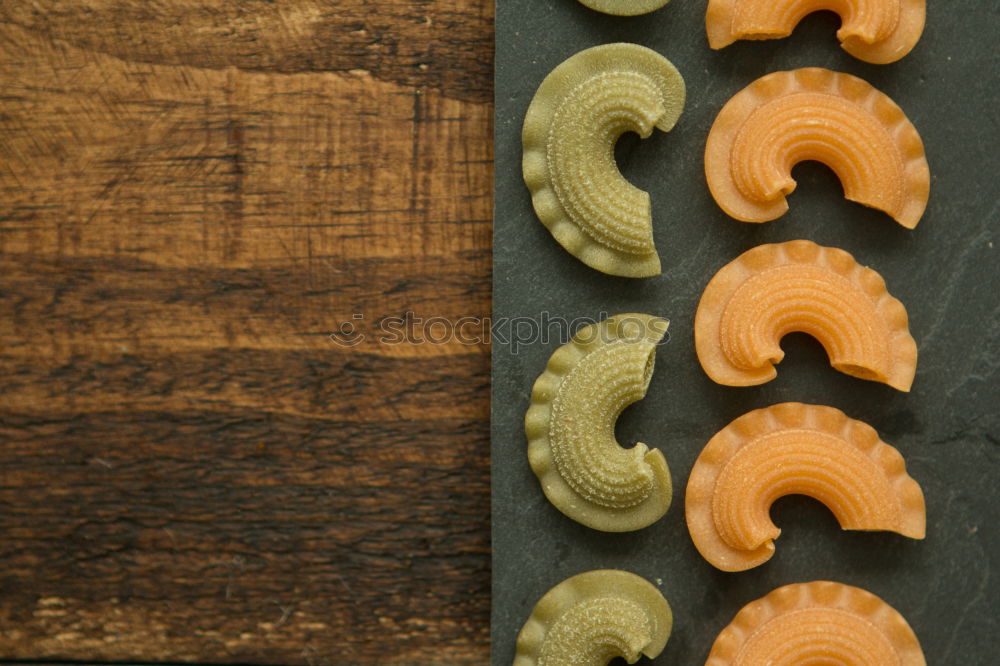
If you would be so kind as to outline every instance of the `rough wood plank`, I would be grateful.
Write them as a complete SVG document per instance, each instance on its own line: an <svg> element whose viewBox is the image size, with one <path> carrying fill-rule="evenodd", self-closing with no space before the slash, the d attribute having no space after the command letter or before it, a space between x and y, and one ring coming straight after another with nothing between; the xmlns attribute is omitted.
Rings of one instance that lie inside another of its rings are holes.
<svg viewBox="0 0 1000 666"><path fill-rule="evenodd" d="M410 86L437 88L448 96L470 101L488 102L492 94L493 3L456 0L282 0L172 0L168 2L142 2L135 0L35 0L30 2L12 0L0 4L0 22L17 25L90 51L105 53L127 61L218 69L231 68L289 73L364 70L377 78Z"/></svg>
<svg viewBox="0 0 1000 666"><path fill-rule="evenodd" d="M489 588L488 355L482 343L387 343L377 328L388 317L485 317L489 310L492 112L489 106L492 3L302 2L151 3L94 0L71 2L4 2L0 8L0 527L0 659L316 664L478 664L487 661ZM330 338L348 320L366 337L353 347Z"/></svg>
<svg viewBox="0 0 1000 666"><path fill-rule="evenodd" d="M3 429L5 481L1 494L4 541L3 602L0 606L4 654L16 657L106 659L355 663L483 663L488 596L486 519L478 496L487 494L484 425L478 420L422 420L346 423L331 419L310 419L230 407L213 411L109 411L86 414L48 412L42 417L8 415Z"/></svg>

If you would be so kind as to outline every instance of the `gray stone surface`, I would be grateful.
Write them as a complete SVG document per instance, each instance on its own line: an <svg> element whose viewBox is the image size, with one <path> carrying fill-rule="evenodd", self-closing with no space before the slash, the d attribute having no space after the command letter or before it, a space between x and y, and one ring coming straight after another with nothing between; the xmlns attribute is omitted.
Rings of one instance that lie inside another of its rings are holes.
<svg viewBox="0 0 1000 666"><path fill-rule="evenodd" d="M743 605L782 584L827 578L864 587L894 605L914 627L930 664L988 664L1000 653L1000 586L997 581L1000 460L1000 306L1000 196L998 192L998 5L993 0L929 2L928 27L918 47L899 63L876 67L851 58L836 43L837 16L825 12L808 17L789 40L738 43L718 53L708 48L703 29L704 0L677 0L651 15L628 19L600 16L572 0L498 0L496 80L496 201L494 283L493 408L493 664L512 662L516 634L542 593L566 577L593 568L623 568L660 584L676 614L674 634L656 663L702 664L717 634ZM633 134L624 136L617 150L624 175L652 194L655 235L665 274L644 281L608 277L583 265L559 247L535 217L520 172L520 125L536 86L553 67L582 48L613 41L631 41L656 49L677 65L687 82L688 103L676 130L640 142ZM902 452L927 501L928 537L922 542L887 533L842 532L822 504L799 496L778 500L771 514L783 531L771 562L745 573L722 573L705 562L693 548L683 518L683 493L693 461L712 434L748 410L789 400L832 405L871 425ZM726 99L763 74L804 66L822 66L862 77L897 101L922 134L931 166L932 192L928 209L918 228L909 232L883 214L845 201L833 172L816 164L800 164L793 173L800 184L783 219L758 226L730 220L712 201L703 176L702 151L709 126ZM562 336L517 345L504 339L504 320L515 319L523 337L542 316L572 318L628 311L648 312L671 319L670 341L660 348L647 398L627 409L617 426L621 441L642 441L665 452L675 482L673 505L661 522L629 534L603 534L576 524L548 504L528 466L522 424L531 385ZM843 248L884 276L892 294L906 304L921 357L911 394L841 375L829 367L820 345L802 334L787 336L777 379L760 387L732 388L716 385L704 375L694 354L692 324L700 292L716 270L750 246L799 238Z"/></svg>

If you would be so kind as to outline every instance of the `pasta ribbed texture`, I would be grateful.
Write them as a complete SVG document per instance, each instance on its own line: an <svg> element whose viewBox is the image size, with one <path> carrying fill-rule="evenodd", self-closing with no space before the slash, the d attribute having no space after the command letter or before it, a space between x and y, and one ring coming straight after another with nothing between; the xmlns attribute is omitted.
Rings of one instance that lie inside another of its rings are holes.
<svg viewBox="0 0 1000 666"><path fill-rule="evenodd" d="M640 442L630 449L623 449L615 440L614 423L625 407L643 397L652 369L651 355L655 349L653 345L616 342L589 353L565 376L552 406L552 424L550 432L550 442L557 467L565 480L576 492L589 501L605 507L624 508L636 505L651 494L654 479L652 469L643 461L648 448Z"/></svg>
<svg viewBox="0 0 1000 666"><path fill-rule="evenodd" d="M656 348L668 328L666 320L639 313L618 315L584 328L551 356L546 368L533 385L531 405L525 417L529 461L548 499L564 514L588 527L613 532L637 530L658 520L669 507L672 492L669 471L662 453L639 442L626 450L615 439L615 423L622 410L645 395L654 367Z"/></svg>
<svg viewBox="0 0 1000 666"><path fill-rule="evenodd" d="M641 577L622 570L594 570L574 576L556 585L539 600L518 635L514 666L603 666L616 657L624 657L631 663L643 655L653 658L662 651L671 633L673 617L668 602L658 589Z"/></svg>
<svg viewBox="0 0 1000 666"><path fill-rule="evenodd" d="M560 617L549 631L538 661L539 666L604 666L614 658L620 656L631 662L636 661L650 638L646 614L640 606L632 600L610 597L605 597L586 600L576 604Z"/></svg>
<svg viewBox="0 0 1000 666"><path fill-rule="evenodd" d="M921 138L900 108L886 96L857 77L818 68L772 73L754 82L731 98L719 113L709 135L705 152L705 169L709 187L717 203L728 215L746 222L765 222L781 216L789 207L784 197L796 188L790 172L796 163L812 159L830 167L841 181L847 199L884 211L908 229L917 226L929 198L930 176Z"/></svg>
<svg viewBox="0 0 1000 666"><path fill-rule="evenodd" d="M925 0L709 0L706 16L706 30L711 48L720 49L740 39L765 39L782 38L790 35L800 20L808 14L820 10L832 10L841 17L842 24L836 35L843 48L859 59L876 64L884 64L897 61L911 51L920 39L925 23Z"/></svg>
<svg viewBox="0 0 1000 666"><path fill-rule="evenodd" d="M623 132L632 131L647 138L655 127L669 132L683 109L685 94L683 79L671 63L656 52L635 44L613 43L582 50L556 67L541 83L527 111L522 132L524 180L532 195L532 204L539 219L563 247L587 265L606 273L628 277L643 277L659 274L662 268L653 243L650 195L627 182L618 170L614 155L614 145Z"/></svg>
<svg viewBox="0 0 1000 666"><path fill-rule="evenodd" d="M792 493L809 496L828 506L844 529L893 531L912 538L924 538L926 517L923 494L918 484L907 475L904 460L896 449L881 441L874 429L834 408L798 403L784 403L754 411L735 420L711 439L697 459L689 478L685 506L688 527L697 550L715 567L729 571L740 571L762 564L774 554L773 540L781 533L768 516L771 504L778 498Z"/></svg>
<svg viewBox="0 0 1000 666"><path fill-rule="evenodd" d="M603 13L618 16L633 16L645 14L660 8L667 4L670 0L579 0L580 3L590 8Z"/></svg>
<svg viewBox="0 0 1000 666"><path fill-rule="evenodd" d="M738 386L762 384L776 376L774 365L783 359L780 338L791 332L804 332L816 338L824 347L834 368L859 378L886 383L901 391L909 391L916 371L917 347L909 332L906 308L888 293L884 281L876 272L857 263L850 254L840 249L823 247L809 241L800 240L754 247L720 269L707 285L696 312L695 329L696 352L704 371L717 383Z"/></svg>
<svg viewBox="0 0 1000 666"><path fill-rule="evenodd" d="M926 662L917 638L904 618L880 598L862 589L834 582L816 581L783 586L744 607L718 636L705 666L796 666L804 664L840 664L846 666L925 666Z"/></svg>
<svg viewBox="0 0 1000 666"><path fill-rule="evenodd" d="M547 152L553 187L568 216L595 241L622 252L641 255L656 251L653 244L649 195L620 177L608 177L617 171L613 147L622 133L632 130L644 137L649 136L656 121L664 112L659 93L649 77L633 72L613 72L598 75L586 80L569 93L556 111L549 138Z"/></svg>

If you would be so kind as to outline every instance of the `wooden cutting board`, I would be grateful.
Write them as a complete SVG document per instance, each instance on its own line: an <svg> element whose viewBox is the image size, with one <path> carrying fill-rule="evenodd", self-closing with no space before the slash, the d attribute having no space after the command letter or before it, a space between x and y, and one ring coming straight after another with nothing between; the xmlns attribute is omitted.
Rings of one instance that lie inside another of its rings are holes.
<svg viewBox="0 0 1000 666"><path fill-rule="evenodd" d="M490 304L492 2L255 1L9 0L0 4L0 659L315 664L482 664L488 659L489 556L488 347L480 342L398 342L378 336L384 318L486 316Z"/></svg>

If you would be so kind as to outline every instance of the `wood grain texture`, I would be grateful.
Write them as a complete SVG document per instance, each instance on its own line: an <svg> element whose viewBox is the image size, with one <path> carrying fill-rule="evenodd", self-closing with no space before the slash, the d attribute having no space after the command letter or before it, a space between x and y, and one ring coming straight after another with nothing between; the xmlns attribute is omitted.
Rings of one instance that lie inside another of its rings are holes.
<svg viewBox="0 0 1000 666"><path fill-rule="evenodd" d="M0 659L317 664L479 664L488 661L489 603L488 353L485 344L398 342L379 335L379 322L392 317L486 317L490 306L492 2L231 1L189 2L11 0L0 9ZM357 327L357 345L330 336L347 320Z"/></svg>
<svg viewBox="0 0 1000 666"><path fill-rule="evenodd" d="M376 78L414 87L425 86L441 90L448 96L470 101L489 102L492 95L493 2L452 0L73 0L11 0L0 4L0 20L89 51L111 55L124 61L217 69L230 68L281 73L366 71Z"/></svg>

